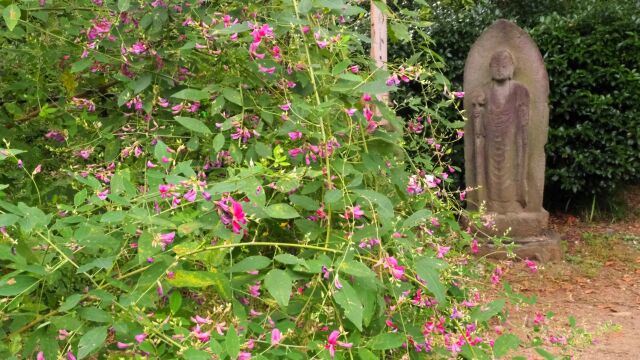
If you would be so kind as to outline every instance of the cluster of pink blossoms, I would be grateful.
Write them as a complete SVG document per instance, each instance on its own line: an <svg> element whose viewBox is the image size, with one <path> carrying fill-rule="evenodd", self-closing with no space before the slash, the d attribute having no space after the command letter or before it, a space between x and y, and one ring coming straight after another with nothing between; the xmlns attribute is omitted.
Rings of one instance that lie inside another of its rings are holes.
<svg viewBox="0 0 640 360"><path fill-rule="evenodd" d="M232 231L237 234L241 233L242 225L246 225L247 220L241 204L229 196L225 196L220 200L215 202L217 206L217 210L220 217L222 223L227 226L231 225Z"/></svg>
<svg viewBox="0 0 640 360"><path fill-rule="evenodd" d="M336 149L342 146L334 139L329 139L326 144L312 145L314 144L307 143L299 147L289 150L289 154L293 159L301 155L304 155L305 164L309 165L313 162L317 162L318 158L322 159L326 157L330 157L334 153Z"/></svg>

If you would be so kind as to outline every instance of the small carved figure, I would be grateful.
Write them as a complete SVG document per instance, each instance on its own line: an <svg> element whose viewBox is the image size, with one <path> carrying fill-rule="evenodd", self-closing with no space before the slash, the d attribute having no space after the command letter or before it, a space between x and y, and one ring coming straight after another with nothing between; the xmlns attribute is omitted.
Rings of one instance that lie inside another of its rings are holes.
<svg viewBox="0 0 640 360"><path fill-rule="evenodd" d="M480 89L471 93L471 119L474 129L475 164L476 184L479 188L478 200L487 202L487 210L501 214L522 211L527 207L527 172L528 166L527 162L528 142L527 129L529 118L529 92L523 84L513 79L515 64L514 56L507 50L497 50L490 59L491 81Z"/></svg>

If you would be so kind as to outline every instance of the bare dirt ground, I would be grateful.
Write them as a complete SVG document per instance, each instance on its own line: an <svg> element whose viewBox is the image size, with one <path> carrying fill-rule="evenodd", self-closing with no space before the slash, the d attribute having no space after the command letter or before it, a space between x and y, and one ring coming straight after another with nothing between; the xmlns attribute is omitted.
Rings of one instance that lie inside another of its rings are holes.
<svg viewBox="0 0 640 360"><path fill-rule="evenodd" d="M627 219L616 222L597 221L586 223L571 215L559 214L552 216L552 226L561 234L566 246L564 261L552 264L541 264L538 273L533 273L522 264L514 264L504 278L517 292L527 296L538 296L535 305L510 305L507 321L503 326L513 331L523 340L523 344L534 344L561 359L614 359L618 360L640 359L640 192L638 187L627 198L628 203ZM513 352L528 359L546 359L541 354L530 348L523 351ZM546 315L543 324L535 326L534 321L536 313Z"/></svg>

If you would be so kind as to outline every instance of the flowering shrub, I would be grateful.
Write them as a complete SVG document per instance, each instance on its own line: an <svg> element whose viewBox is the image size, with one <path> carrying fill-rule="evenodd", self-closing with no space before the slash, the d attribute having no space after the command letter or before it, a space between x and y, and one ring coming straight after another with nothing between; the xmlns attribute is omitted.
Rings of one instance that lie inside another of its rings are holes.
<svg viewBox="0 0 640 360"><path fill-rule="evenodd" d="M432 128L426 146L433 151L408 157L402 133L404 126L377 96L413 80L435 93L437 73L420 64L389 64L389 70L377 70L366 54L367 13L359 2L291 0L247 3L235 1L93 1L5 7L3 41L16 52L7 59L8 74L21 74L19 50L29 60L42 56L36 74L2 88L8 130L0 158L4 171L0 209L0 315L3 319L0 349L3 358L67 359L137 357L170 359L379 358L419 358L424 356L481 358L500 357L520 343L513 335L484 336L481 329L504 308L504 299L488 303L473 281L468 254L477 250L478 242L458 224L458 199L464 200L464 191L449 192L446 183L455 169L443 163L437 129L456 130L424 115L408 122L408 130L420 141L421 129ZM397 38L405 25L399 20L392 25ZM463 94L447 94L444 106ZM497 283L502 272L498 267L490 279Z"/></svg>

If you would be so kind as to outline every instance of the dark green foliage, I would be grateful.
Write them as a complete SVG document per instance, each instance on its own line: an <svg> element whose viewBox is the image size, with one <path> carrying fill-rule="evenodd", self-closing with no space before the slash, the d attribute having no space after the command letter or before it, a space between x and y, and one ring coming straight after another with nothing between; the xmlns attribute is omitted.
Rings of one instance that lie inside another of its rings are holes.
<svg viewBox="0 0 640 360"><path fill-rule="evenodd" d="M640 75L638 71L640 48L640 4L637 0L591 1L523 1L481 0L472 5L462 1L438 2L432 5L434 26L429 31L435 42L434 50L442 55L447 66L444 73L452 82L452 88L460 88L466 55L474 41L486 27L500 17L512 20L529 32L543 54L550 79L550 129L547 150L547 198L563 201L581 194L609 194L623 183L637 182L640 177L640 100ZM455 150L461 153L463 149L459 145Z"/></svg>
<svg viewBox="0 0 640 360"><path fill-rule="evenodd" d="M597 2L578 13L566 16L553 15L545 18L531 32L544 54L550 78L551 94L550 140L548 146L548 181L553 188L574 193L598 193L609 192L621 184L638 180L640 173L640 86L640 74L638 70L640 47L640 21L637 4L618 2L601 3Z"/></svg>

